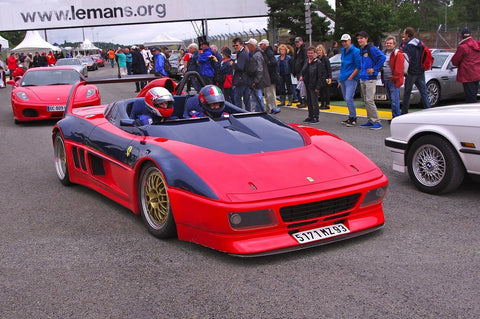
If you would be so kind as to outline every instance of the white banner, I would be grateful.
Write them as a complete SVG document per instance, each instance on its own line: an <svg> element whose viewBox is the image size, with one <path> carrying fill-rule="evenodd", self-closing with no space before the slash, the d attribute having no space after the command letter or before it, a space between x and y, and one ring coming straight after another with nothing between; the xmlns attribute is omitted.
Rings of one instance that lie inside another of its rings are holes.
<svg viewBox="0 0 480 319"><path fill-rule="evenodd" d="M132 1L128 0L112 0L108 1L88 0L79 1L59 0L30 0L26 2L15 0L10 1L0 0L0 31L47 29L78 27L116 25L184 21L209 19L220 19L267 16L268 8L265 2L261 0L238 0L234 1L222 0L159 0L155 1L149 0Z"/></svg>

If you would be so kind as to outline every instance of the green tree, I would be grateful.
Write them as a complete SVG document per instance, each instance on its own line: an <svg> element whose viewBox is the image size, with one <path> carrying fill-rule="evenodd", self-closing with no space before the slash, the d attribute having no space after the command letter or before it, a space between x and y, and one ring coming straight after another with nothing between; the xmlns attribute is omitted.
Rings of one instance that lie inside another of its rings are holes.
<svg viewBox="0 0 480 319"><path fill-rule="evenodd" d="M8 31L6 32L0 32L0 34L1 36L9 41L9 45L11 49L12 48L16 46L24 39L26 31Z"/></svg>
<svg viewBox="0 0 480 319"><path fill-rule="evenodd" d="M379 39L385 35L384 32L388 32L391 28L393 15L393 7L390 5L385 5L376 0L336 0L336 17L335 38L339 39L343 33L347 33L354 37L356 33L362 30L366 31L369 35L369 41L372 42L377 43Z"/></svg>
<svg viewBox="0 0 480 319"><path fill-rule="evenodd" d="M267 4L269 7L269 27L275 29L286 28L292 36L301 36L305 39L307 36L305 26L305 1L301 0L292 0L288 1L282 0L266 0ZM315 14L315 11L322 7L328 6L330 9L329 14L333 14L333 10L328 5L327 0L317 0L312 3L311 9L312 35L312 41L324 41L328 39L329 23L326 19Z"/></svg>

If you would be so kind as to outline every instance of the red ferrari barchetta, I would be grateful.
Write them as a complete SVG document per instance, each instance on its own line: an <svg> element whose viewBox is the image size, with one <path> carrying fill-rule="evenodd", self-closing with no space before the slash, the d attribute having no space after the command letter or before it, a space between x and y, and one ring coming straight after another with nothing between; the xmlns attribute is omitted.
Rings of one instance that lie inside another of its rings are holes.
<svg viewBox="0 0 480 319"><path fill-rule="evenodd" d="M78 71L71 67L66 66L62 67L57 67L41 67L28 69L23 76L7 82L12 85L11 100L13 115L15 123L30 121L54 119L59 119L63 117L66 104L73 84L85 79ZM101 98L97 87L93 85L85 85L76 91L75 103L73 107L78 107L101 104Z"/></svg>
<svg viewBox="0 0 480 319"><path fill-rule="evenodd" d="M160 238L173 236L237 256L259 256L300 249L358 236L379 229L385 223L382 205L387 189L388 179L377 166L363 154L339 138L327 132L303 125L287 124L266 113L246 112L229 103L224 107L229 116L218 119L204 118L182 119L186 95L181 93L184 85L183 81L175 88L170 79L162 79L162 85L175 90L175 114L181 118L156 124L139 126L128 116L135 103L145 103L142 96L99 106L72 108L73 101L67 106L65 117L55 125L52 135L57 176L63 184L77 183L93 189L141 215L146 227L151 234ZM80 83L72 94L83 89L85 83Z"/></svg>

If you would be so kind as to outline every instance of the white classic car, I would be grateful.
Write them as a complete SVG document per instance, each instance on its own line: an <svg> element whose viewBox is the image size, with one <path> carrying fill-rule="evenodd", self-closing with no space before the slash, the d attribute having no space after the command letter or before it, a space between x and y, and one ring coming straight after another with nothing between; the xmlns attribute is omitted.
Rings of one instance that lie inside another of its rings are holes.
<svg viewBox="0 0 480 319"><path fill-rule="evenodd" d="M393 153L393 170L404 173L408 173L415 186L420 190L427 193L438 194L450 192L458 188L467 174L471 175L476 180L480 178L480 103L475 103L433 108L403 115L394 118L391 123L391 136L385 139L385 144Z"/></svg>

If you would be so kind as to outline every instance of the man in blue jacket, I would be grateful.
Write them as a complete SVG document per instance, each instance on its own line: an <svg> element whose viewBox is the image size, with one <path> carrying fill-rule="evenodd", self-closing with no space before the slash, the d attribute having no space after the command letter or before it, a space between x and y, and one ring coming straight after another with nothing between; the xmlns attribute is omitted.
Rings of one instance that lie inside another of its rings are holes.
<svg viewBox="0 0 480 319"><path fill-rule="evenodd" d="M244 46L243 40L239 37L232 39L233 47L236 53L232 54L232 58L229 62L234 71L233 77L234 99L235 103L234 104L238 107L243 108L248 111L251 111L250 100L250 86L252 82L251 78L247 73L247 69L249 61L249 55L247 51ZM241 104L243 99L243 105Z"/></svg>
<svg viewBox="0 0 480 319"><path fill-rule="evenodd" d="M377 108L374 101L374 97L376 89L376 82L380 69L383 67L386 57L379 49L370 43L368 43L368 35L365 31L361 31L356 35L358 44L359 42L360 50L361 66L359 75L360 79L360 85L365 104L368 121L360 126L364 128L369 128L374 130L378 130L382 128L378 115Z"/></svg>
<svg viewBox="0 0 480 319"><path fill-rule="evenodd" d="M211 49L210 48L209 42L202 42L200 47L203 52L198 56L199 72L203 79L206 85L213 84L214 73L215 71L212 63L215 63L216 58Z"/></svg>
<svg viewBox="0 0 480 319"><path fill-rule="evenodd" d="M341 123L349 127L356 126L356 110L354 102L354 95L356 90L358 78L359 78L358 74L360 70L360 56L359 49L352 45L350 34L342 34L341 41L342 46L341 51L341 66L339 76L339 84L341 88L343 96L346 102L349 112L349 118Z"/></svg>

